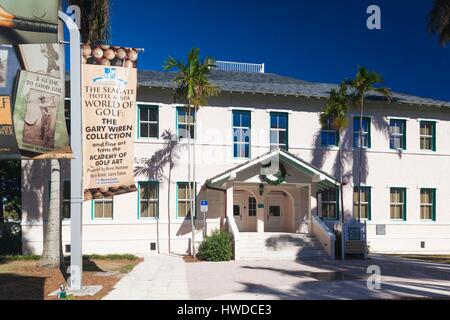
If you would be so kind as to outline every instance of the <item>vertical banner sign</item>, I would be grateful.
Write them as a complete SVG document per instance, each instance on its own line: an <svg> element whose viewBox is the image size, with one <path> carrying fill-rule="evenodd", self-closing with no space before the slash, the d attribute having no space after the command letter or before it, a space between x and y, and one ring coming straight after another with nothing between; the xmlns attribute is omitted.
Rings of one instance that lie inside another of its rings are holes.
<svg viewBox="0 0 450 320"><path fill-rule="evenodd" d="M14 113L14 125L17 142L21 150L42 154L45 153L50 153L68 146L68 140L63 106L64 96L64 80L46 75L22 70L19 75L17 89Z"/></svg>
<svg viewBox="0 0 450 320"><path fill-rule="evenodd" d="M136 113L137 69L132 67L107 66L103 65L83 64L82 110L83 116L83 160L85 200L96 198L111 197L118 194L136 191L134 184L133 161L133 154L134 132Z"/></svg>
<svg viewBox="0 0 450 320"><path fill-rule="evenodd" d="M14 131L12 119L11 105L9 96L0 96L0 154L7 154L11 155L17 153L17 146Z"/></svg>

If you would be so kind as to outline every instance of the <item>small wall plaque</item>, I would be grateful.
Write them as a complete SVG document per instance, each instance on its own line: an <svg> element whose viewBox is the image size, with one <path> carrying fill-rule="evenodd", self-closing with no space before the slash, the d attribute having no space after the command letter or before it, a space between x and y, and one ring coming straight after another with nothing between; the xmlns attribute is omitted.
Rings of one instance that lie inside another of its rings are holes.
<svg viewBox="0 0 450 320"><path fill-rule="evenodd" d="M258 208L260 209L264 209L265 205L264 207L264 204L260 204L262 203L258 204Z"/></svg>
<svg viewBox="0 0 450 320"><path fill-rule="evenodd" d="M376 225L376 235L386 235L386 225Z"/></svg>

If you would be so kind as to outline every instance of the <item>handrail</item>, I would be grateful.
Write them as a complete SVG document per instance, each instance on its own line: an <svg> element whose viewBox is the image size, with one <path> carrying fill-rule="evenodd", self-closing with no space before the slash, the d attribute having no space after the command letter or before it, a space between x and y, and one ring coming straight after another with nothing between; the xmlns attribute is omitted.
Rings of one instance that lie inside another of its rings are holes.
<svg viewBox="0 0 450 320"><path fill-rule="evenodd" d="M317 216L312 216L312 232L314 236L318 239L331 259L335 260L335 248L336 236L326 224Z"/></svg>
<svg viewBox="0 0 450 320"><path fill-rule="evenodd" d="M315 216L313 216L313 218L315 221L317 223L322 227L323 231L327 233L330 237L330 239L335 240L336 240L336 236L335 235L331 230L319 217Z"/></svg>
<svg viewBox="0 0 450 320"><path fill-rule="evenodd" d="M240 233L235 220L236 219L228 217L227 220L229 228L229 230L233 236L236 242L240 240Z"/></svg>

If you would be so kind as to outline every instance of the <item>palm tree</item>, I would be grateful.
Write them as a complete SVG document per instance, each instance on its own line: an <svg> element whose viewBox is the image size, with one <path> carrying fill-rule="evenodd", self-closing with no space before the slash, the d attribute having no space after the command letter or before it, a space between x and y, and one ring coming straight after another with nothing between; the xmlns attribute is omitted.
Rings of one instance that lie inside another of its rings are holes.
<svg viewBox="0 0 450 320"><path fill-rule="evenodd" d="M443 46L450 41L450 0L435 0L433 8L430 14L428 26L428 30L432 33L437 34L439 37L440 44Z"/></svg>
<svg viewBox="0 0 450 320"><path fill-rule="evenodd" d="M391 96L391 90L384 87L375 87L375 85L383 82L383 77L379 74L375 72L367 70L365 67L359 67L358 71L354 79L345 81L352 90L351 96L355 103L359 104L360 109L359 138L359 152L358 175L358 201L359 205L358 210L358 220L361 220L361 215L362 205L360 200L361 198L362 164L363 150L363 133L362 135L363 127L364 103L368 94L378 93L390 100Z"/></svg>
<svg viewBox="0 0 450 320"><path fill-rule="evenodd" d="M188 156L188 191L189 195L191 226L192 230L191 249L194 259L196 258L195 245L194 203L192 190L191 173L191 131L192 125L191 120L191 115L195 116L198 109L202 106L207 104L209 98L217 94L217 88L208 81L207 77L215 66L215 60L205 56L204 61L200 61L200 49L194 47L188 55L187 64L183 61L179 61L169 56L164 65L164 71L177 70L177 76L173 79L177 86L175 99L186 104L188 116L187 140ZM194 132L196 132L196 121L194 121Z"/></svg>
<svg viewBox="0 0 450 320"><path fill-rule="evenodd" d="M346 83L342 82L338 90L332 89L330 93L330 97L324 109L319 116L319 120L322 127L329 127L336 131L341 136L342 131L348 127L348 87ZM342 146L340 142L338 145L339 171L340 180L341 184L340 188L341 206L341 217L343 223L344 221L343 183L343 173Z"/></svg>
<svg viewBox="0 0 450 320"><path fill-rule="evenodd" d="M53 158L50 162L51 169L50 198L49 213L46 226L44 229L44 243L43 254L39 264L43 267L50 268L59 268L63 262L62 255L61 226L61 198L60 161ZM80 6L81 12L81 31L82 41L86 43L107 43L110 39L110 4L108 0L67 0L68 4ZM59 32L60 37L63 39L63 32ZM62 23L59 28L62 30Z"/></svg>
<svg viewBox="0 0 450 320"><path fill-rule="evenodd" d="M81 11L81 39L83 43L98 44L108 44L111 39L110 8L110 0L67 0L70 5L76 5L80 7Z"/></svg>

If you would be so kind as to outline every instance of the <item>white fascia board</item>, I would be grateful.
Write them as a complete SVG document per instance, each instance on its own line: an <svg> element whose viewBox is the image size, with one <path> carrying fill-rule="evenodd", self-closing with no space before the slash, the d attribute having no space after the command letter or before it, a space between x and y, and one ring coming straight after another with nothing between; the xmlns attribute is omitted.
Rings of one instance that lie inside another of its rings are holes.
<svg viewBox="0 0 450 320"><path fill-rule="evenodd" d="M284 113L293 114L293 111L292 110L282 109L267 109L266 112L269 113Z"/></svg>
<svg viewBox="0 0 450 320"><path fill-rule="evenodd" d="M251 108L239 107L228 107L229 111L244 111L255 112L256 110L255 108Z"/></svg>
<svg viewBox="0 0 450 320"><path fill-rule="evenodd" d="M386 120L399 120L408 121L412 120L410 118L402 117L390 116L385 117Z"/></svg>
<svg viewBox="0 0 450 320"><path fill-rule="evenodd" d="M419 118L418 117L417 122L423 122L421 121L428 122L433 122L438 123L439 121L440 120L432 119Z"/></svg>

